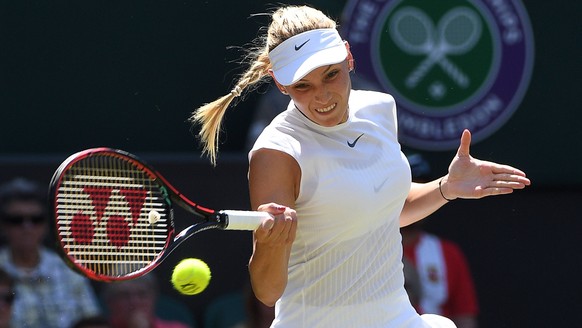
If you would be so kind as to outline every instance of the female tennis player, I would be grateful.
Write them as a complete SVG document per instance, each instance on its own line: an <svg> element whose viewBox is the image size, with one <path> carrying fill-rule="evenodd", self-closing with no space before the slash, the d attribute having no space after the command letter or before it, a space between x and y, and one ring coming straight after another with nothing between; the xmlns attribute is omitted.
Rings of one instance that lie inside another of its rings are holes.
<svg viewBox="0 0 582 328"><path fill-rule="evenodd" d="M249 153L249 181L252 208L272 213L276 219L267 219L254 233L254 248L249 264L251 282L256 296L267 305L275 305L276 315L271 327L455 327L449 319L434 315L418 315L411 305L404 288L401 240L399 228L422 219L455 198L479 198L510 193L531 184L524 172L510 166L474 159L469 152L471 134L466 129L460 137L460 145L446 175L428 183L411 183L410 168L397 140L396 106L392 96L376 92L351 90L350 74L355 64L349 46L338 34L335 22L320 11L306 6L285 6L273 11L266 35L259 39L265 46L253 50L248 69L239 79L231 93L194 111L192 121L201 125L200 136L206 151L214 164L217 154L217 139L223 114L234 98L271 78L281 92L290 96L289 106L266 127Z"/></svg>

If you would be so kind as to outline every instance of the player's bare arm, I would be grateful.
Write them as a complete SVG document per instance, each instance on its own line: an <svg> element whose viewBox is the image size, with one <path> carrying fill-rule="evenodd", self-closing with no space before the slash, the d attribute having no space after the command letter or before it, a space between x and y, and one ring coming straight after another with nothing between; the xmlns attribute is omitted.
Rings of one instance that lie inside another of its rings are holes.
<svg viewBox="0 0 582 328"><path fill-rule="evenodd" d="M295 235L297 224L296 214L293 209L298 191L300 172L298 164L289 155L273 150L262 149L253 153L250 161L249 178L250 195L252 208L270 213L275 217L271 225L268 220L254 232L253 254L249 263L249 268L253 290L258 299L267 305L273 306L283 293L287 283L287 271L291 248Z"/></svg>

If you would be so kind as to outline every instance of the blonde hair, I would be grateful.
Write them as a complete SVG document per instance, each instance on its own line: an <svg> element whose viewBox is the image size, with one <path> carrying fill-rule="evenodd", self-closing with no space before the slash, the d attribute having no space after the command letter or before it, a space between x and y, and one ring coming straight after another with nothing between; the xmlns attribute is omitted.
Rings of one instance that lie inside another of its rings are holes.
<svg viewBox="0 0 582 328"><path fill-rule="evenodd" d="M248 69L241 75L230 93L202 106L193 112L190 121L194 124L200 124L200 129L198 136L203 146L203 153L208 155L212 164L215 165L218 152L218 144L221 125L225 112L233 100L245 91L249 92L253 90L270 77L269 72L271 65L268 55L270 51L284 41L293 36L310 30L324 28L336 28L336 22L318 10L307 6L286 6L278 9L271 14L271 22L265 36L260 37L255 40L256 47L249 50L247 55L242 63L248 62Z"/></svg>

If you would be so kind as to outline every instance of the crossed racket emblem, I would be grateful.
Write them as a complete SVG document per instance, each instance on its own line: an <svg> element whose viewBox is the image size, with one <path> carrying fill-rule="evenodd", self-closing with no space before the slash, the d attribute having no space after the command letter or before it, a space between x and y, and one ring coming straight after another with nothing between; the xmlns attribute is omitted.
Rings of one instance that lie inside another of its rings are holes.
<svg viewBox="0 0 582 328"><path fill-rule="evenodd" d="M438 22L436 26L426 13L417 8L411 7L405 7L396 12L390 22L390 27L389 31L393 41L402 51L412 55L426 55L426 58L405 78L405 85L411 89L416 87L436 65L440 66L447 75L459 86L465 88L469 86L470 82L469 77L456 65L447 58L448 55L460 55L468 52L475 47L480 38L482 30L481 21L477 13L467 7L459 7L449 10Z"/></svg>

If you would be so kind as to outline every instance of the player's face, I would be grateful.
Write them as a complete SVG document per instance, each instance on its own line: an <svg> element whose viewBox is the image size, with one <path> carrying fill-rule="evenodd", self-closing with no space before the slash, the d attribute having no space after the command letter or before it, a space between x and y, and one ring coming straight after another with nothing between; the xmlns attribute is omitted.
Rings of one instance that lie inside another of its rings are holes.
<svg viewBox="0 0 582 328"><path fill-rule="evenodd" d="M346 61L337 64L321 67L312 71L299 81L289 86L281 86L290 96L299 110L308 118L319 125L329 127L337 125L346 121L348 116L348 101L351 88L351 82L349 74L351 54Z"/></svg>

